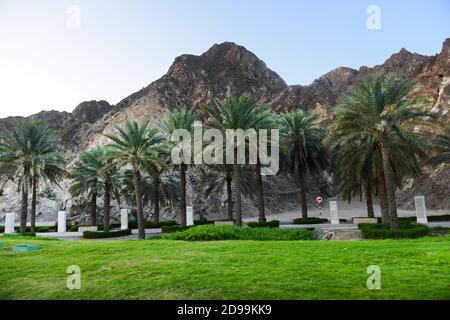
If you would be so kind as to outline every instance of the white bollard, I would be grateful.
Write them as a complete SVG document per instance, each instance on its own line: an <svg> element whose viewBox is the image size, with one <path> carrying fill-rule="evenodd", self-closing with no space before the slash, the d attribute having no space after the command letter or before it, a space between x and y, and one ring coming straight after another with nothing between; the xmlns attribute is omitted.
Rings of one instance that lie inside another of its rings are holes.
<svg viewBox="0 0 450 320"><path fill-rule="evenodd" d="M416 214L417 218L417 223L422 224L428 224L427 216L426 211L425 199L424 196L416 196L415 199Z"/></svg>
<svg viewBox="0 0 450 320"><path fill-rule="evenodd" d="M193 207L191 206L187 206L186 209L187 221L186 219L187 225L188 226L193 226L194 224L194 218Z"/></svg>
<svg viewBox="0 0 450 320"><path fill-rule="evenodd" d="M15 213L6 213L5 218L5 229L4 233L7 234L11 234L15 233L14 227L15 219Z"/></svg>
<svg viewBox="0 0 450 320"><path fill-rule="evenodd" d="M331 224L339 224L338 212L337 201L330 201L330 214Z"/></svg>
<svg viewBox="0 0 450 320"><path fill-rule="evenodd" d="M126 209L121 209L121 230L125 230L128 229L128 210Z"/></svg>
<svg viewBox="0 0 450 320"><path fill-rule="evenodd" d="M59 211L58 214L58 233L65 233L66 231L66 212L64 211Z"/></svg>

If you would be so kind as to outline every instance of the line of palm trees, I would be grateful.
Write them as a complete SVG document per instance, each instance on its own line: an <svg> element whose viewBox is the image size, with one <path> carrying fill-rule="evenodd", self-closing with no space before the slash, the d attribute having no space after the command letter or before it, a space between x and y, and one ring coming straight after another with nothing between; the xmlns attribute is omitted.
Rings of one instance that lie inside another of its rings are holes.
<svg viewBox="0 0 450 320"><path fill-rule="evenodd" d="M73 182L70 191L73 195L89 198L91 224L97 224L97 198L103 196L104 230L109 231L111 200L123 198L134 208L138 223L139 238L145 238L144 221L144 206L153 205L153 221L159 221L161 206L178 203L181 225L186 226L186 193L188 172L196 167L189 162L174 166L169 158L175 142L170 141L171 134L177 129L184 129L193 134L195 120L204 119L208 127L217 129L224 133L227 129L256 129L280 129L280 153L282 172L294 174L299 184L302 218L308 217L306 178L310 173L330 169L336 176L341 194L349 200L358 194L366 196L368 215L374 216L373 198L378 196L384 222L389 223L392 228L399 228L395 191L406 177L416 177L427 160L432 165L449 162L449 135L447 130L437 140L436 145L428 143L429 136L426 129L440 130L435 115L422 108L430 102L421 98L407 99L415 87L413 82L400 75L377 73L363 79L344 93L334 111L334 122L327 130L319 125L319 116L300 109L275 115L268 104L259 103L251 93L245 93L239 96L230 91L223 100L216 99L197 113L183 108L170 112L161 123L128 121L122 126L116 126L116 133L106 135L110 141L109 145L94 148L80 155L69 175ZM0 176L3 181L14 180L22 193L21 230L25 231L29 187L33 191L32 217L35 210L37 184L41 178L56 185L65 175L65 162L49 129L41 123L26 121L14 127L0 143ZM254 166L237 164L238 141L234 141L234 164L201 166L206 197L212 192L227 190L227 219L234 219L237 226L242 226L241 195L255 194L260 222L266 222L260 158ZM38 126L48 141L43 143L37 134L28 132ZM431 159L427 159L431 147L437 155Z"/></svg>

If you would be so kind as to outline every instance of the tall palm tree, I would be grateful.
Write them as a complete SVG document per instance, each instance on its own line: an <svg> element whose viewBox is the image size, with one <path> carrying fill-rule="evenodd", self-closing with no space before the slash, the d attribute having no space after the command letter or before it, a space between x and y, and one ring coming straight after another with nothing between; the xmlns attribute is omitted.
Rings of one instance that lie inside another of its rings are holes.
<svg viewBox="0 0 450 320"><path fill-rule="evenodd" d="M202 183L205 187L205 198L209 197L212 193L217 192L221 193L226 189L227 199L227 219L231 221L233 218L233 196L232 191L233 169L233 165L223 164L218 164L216 165L212 165L207 167L202 176ZM241 169L241 189L242 195L252 195L255 184L255 177L254 172L250 166L243 166Z"/></svg>
<svg viewBox="0 0 450 320"><path fill-rule="evenodd" d="M37 180L32 178L37 178L37 173L40 172L48 174L47 178L55 178L54 174L59 175L55 171L60 172L60 157L55 154L55 143L52 139L50 130L41 122L31 119L26 119L15 123L11 129L7 132L0 142L0 173L4 181L5 177L18 183L18 189L21 193L20 224L20 232L25 234L28 215L28 198L30 185L33 185L33 209L35 214ZM46 172L43 164L46 158L47 166ZM55 163L57 163L57 169L54 167Z"/></svg>
<svg viewBox="0 0 450 320"><path fill-rule="evenodd" d="M30 219L31 229L31 233L35 232L36 213L37 201L37 190L41 181L45 181L51 184L59 187L59 182L68 174L65 168L66 164L66 160L64 156L60 151L60 147L53 131L49 128L44 123L36 122L37 127L36 129L38 137L36 145L33 147L32 166L31 180L32 190L31 215Z"/></svg>
<svg viewBox="0 0 450 320"><path fill-rule="evenodd" d="M327 151L323 143L323 141L326 135L326 131L317 124L319 117L308 111L299 110L282 113L280 117L281 134L280 138L287 156L288 165L293 169L297 171L298 182L300 189L300 194L302 217L307 219L307 203L305 177L309 171L314 172L325 168L328 162Z"/></svg>
<svg viewBox="0 0 450 320"><path fill-rule="evenodd" d="M198 118L196 113L192 111L189 111L181 107L180 109L170 112L166 117L165 121L160 125L165 134L170 137L175 130L186 130L192 135L194 127L194 123ZM181 226L187 226L186 205L187 204L186 197L186 186L187 184L186 177L188 166L191 162L187 163L183 161L179 164L180 178L180 214Z"/></svg>
<svg viewBox="0 0 450 320"><path fill-rule="evenodd" d="M257 161L255 165L255 184L256 194L258 213L258 219L260 223L266 222L265 210L264 195L264 191L262 177L262 167L259 147L261 143L265 144L269 147L272 146L270 137L271 135L271 129L277 129L278 125L277 117L272 115L270 106L266 105L262 105L261 107L264 112L267 116L263 120L258 123L256 127L257 135L257 150L258 148L257 157ZM263 137L260 130L267 130L267 136ZM275 151L270 150L271 153ZM268 151L271 148L267 148Z"/></svg>
<svg viewBox="0 0 450 320"><path fill-rule="evenodd" d="M160 206L173 205L178 201L178 196L180 188L180 181L178 177L168 173L169 168L166 166L162 166L158 168L153 168L148 171L149 177L149 190L150 197L149 201L153 206L153 222L160 222Z"/></svg>
<svg viewBox="0 0 450 320"><path fill-rule="evenodd" d="M225 100L214 99L214 106L206 106L205 110L209 117L208 122L210 126L219 129L224 133L228 130L236 130L240 129L244 131L251 129L257 129L267 118L271 117L271 113L268 107L258 103L251 94L247 92L238 97L231 91L226 94ZM235 220L237 226L242 226L241 197L241 166L238 162L238 141L234 139L231 152L232 151L234 155L233 172L233 197L235 210Z"/></svg>
<svg viewBox="0 0 450 320"><path fill-rule="evenodd" d="M141 194L141 176L145 166L150 163L154 166L159 166L159 151L158 153L159 146L164 140L163 136L159 134L158 129L149 129L149 121L145 121L140 124L135 121L127 121L123 127L116 126L117 135L107 134L106 136L113 142L109 147L110 151L108 156L119 166L130 166L133 173L133 182L135 192L139 234L139 239L145 239L145 232L143 210L143 204Z"/></svg>
<svg viewBox="0 0 450 320"><path fill-rule="evenodd" d="M73 168L70 174L70 177L73 181L69 191L74 196L78 196L86 194L90 200L90 224L94 226L97 225L97 199L101 192L102 188L101 179L102 171L104 168L103 156L104 158L104 150L100 147L95 147L95 148L82 153Z"/></svg>
<svg viewBox="0 0 450 320"><path fill-rule="evenodd" d="M146 172L149 178L148 190L149 196L148 198L150 203L153 204L153 222L160 222L160 206L173 205L178 202L179 196L178 196L180 188L180 178L172 174L175 168L171 161L171 155L170 144L165 143L160 146L159 153L159 166L155 166L150 163L146 168Z"/></svg>
<svg viewBox="0 0 450 320"><path fill-rule="evenodd" d="M393 158L406 160L413 155L413 162L408 162L417 167L416 157L423 152L421 147L423 143L421 132L416 129L431 125L429 119L435 116L421 108L428 100L421 98L409 99L405 98L414 90L414 82L406 79L402 75L375 73L361 80L356 87L351 88L344 93L335 111L336 119L332 129L335 139L345 144L349 143L353 140L360 139L370 141L376 145L379 150L382 167L383 178L386 191L387 204L391 229L399 228L396 203L396 184L406 170L402 166L396 166ZM401 145L403 150L399 150L398 145Z"/></svg>

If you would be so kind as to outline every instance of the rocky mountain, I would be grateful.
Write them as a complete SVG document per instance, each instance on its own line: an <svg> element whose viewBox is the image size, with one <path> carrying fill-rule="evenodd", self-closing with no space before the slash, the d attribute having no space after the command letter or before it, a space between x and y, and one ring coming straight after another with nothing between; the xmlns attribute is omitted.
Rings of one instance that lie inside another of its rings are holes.
<svg viewBox="0 0 450 320"><path fill-rule="evenodd" d="M288 86L278 74L271 70L254 54L243 47L230 42L215 45L200 56L184 55L178 56L166 74L148 86L125 98L116 105L111 105L105 101L82 102L72 113L53 111L44 111L32 116L46 122L58 132L71 160L76 157L77 152L105 142L103 134L113 132L114 126L122 123L127 119L162 119L166 112L180 106L196 110L211 102L214 97L222 98L229 89L241 94L246 91L254 93L259 100L270 104L276 112L297 108L310 109L320 115L325 126L333 121L333 108L345 88L356 83L363 76L379 71L403 73L408 77L416 80L418 85L415 95L428 96L432 101L430 109L440 114L445 122L450 123L450 38L445 41L441 52L434 56L426 56L410 52L404 49L393 55L382 64L371 68L363 66L359 70L343 67L330 71L309 85L304 86L298 85ZM421 193L427 195L428 207L450 209L449 169L442 167L436 170L426 169L424 176L409 183L399 194L401 204L406 207L411 207L412 195ZM277 199L288 194L293 203L297 201L295 184L284 179L282 184L277 180L276 184L268 181L269 199L269 209L277 210ZM62 199L56 201L60 207L64 204L70 206L72 202L67 192L62 192ZM15 118L0 119L0 131L8 129ZM12 210L1 198L0 211ZM195 181L191 181L191 197L196 199ZM253 212L251 200L249 201L249 212ZM326 188L321 179L321 189Z"/></svg>

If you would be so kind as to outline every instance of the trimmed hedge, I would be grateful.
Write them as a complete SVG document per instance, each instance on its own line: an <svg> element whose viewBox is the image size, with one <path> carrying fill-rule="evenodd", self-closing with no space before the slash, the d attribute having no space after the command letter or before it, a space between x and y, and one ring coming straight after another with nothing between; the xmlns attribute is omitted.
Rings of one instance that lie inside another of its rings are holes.
<svg viewBox="0 0 450 320"><path fill-rule="evenodd" d="M427 216L428 223L429 222L437 222L450 221L450 215L437 215L435 216ZM399 221L408 222L416 222L417 220L418 219L414 216L410 217L401 217L400 216Z"/></svg>
<svg viewBox="0 0 450 320"><path fill-rule="evenodd" d="M169 226L176 225L176 221L163 221L156 223L152 221L146 221L144 225L145 229L161 228L163 226ZM93 225L87 224L81 224L79 225L72 225L67 228L71 232L77 232L79 227L88 227ZM132 221L130 222L129 223L129 228L132 229L137 229L138 225L136 221ZM120 229L121 225L122 224L116 223L112 223L114 224L110 224L110 230L113 229ZM104 229L104 225L102 224L97 224L98 230L99 231L103 231Z"/></svg>
<svg viewBox="0 0 450 320"><path fill-rule="evenodd" d="M162 221L155 223L157 222L150 221L146 221L144 224L144 228L147 229L161 228L165 226L173 226L177 224L176 221L169 220L171 221ZM133 222L129 222L129 228L133 229L137 229L138 228L138 224L137 221L131 221Z"/></svg>
<svg viewBox="0 0 450 320"><path fill-rule="evenodd" d="M205 219L198 219L200 220L195 220L194 223L194 225L208 225L213 224L216 222Z"/></svg>
<svg viewBox="0 0 450 320"><path fill-rule="evenodd" d="M38 233L44 233L52 231L56 231L54 227L43 226L39 226L35 228L35 232ZM0 226L0 233L2 233L5 231L5 227L4 226ZM30 233L31 231L31 227L26 227L26 233ZM20 227L15 227L15 232L19 232L20 231Z"/></svg>
<svg viewBox="0 0 450 320"><path fill-rule="evenodd" d="M278 228L280 225L280 221L278 220L271 220L273 221L263 222L248 222L247 225L248 227L253 228Z"/></svg>
<svg viewBox="0 0 450 320"><path fill-rule="evenodd" d="M320 224L327 223L328 221L328 219L316 217L309 217L307 218L297 218L293 220L293 224L299 225L308 224Z"/></svg>
<svg viewBox="0 0 450 320"><path fill-rule="evenodd" d="M183 227L179 225L170 225L166 226L162 226L161 228L163 233L172 233L186 230L190 228L191 227Z"/></svg>
<svg viewBox="0 0 450 320"><path fill-rule="evenodd" d="M428 226L424 225L406 222L402 222L400 225L400 229L396 230L391 230L388 224L360 224L359 229L361 230L362 234L365 239L411 239L423 237L427 236L429 234L429 230Z"/></svg>
<svg viewBox="0 0 450 320"><path fill-rule="evenodd" d="M227 225L218 226L208 225L193 227L186 230L164 235L163 239L175 240L198 241L232 240L249 240L264 241L287 240L313 240L314 238L313 234L310 230L302 229L290 229L268 228L243 228Z"/></svg>
<svg viewBox="0 0 450 320"><path fill-rule="evenodd" d="M96 231L98 232L92 231L84 231L83 233L83 237L87 239L97 239L112 238L126 236L131 235L132 231L131 229L125 229L127 230L113 231L108 232Z"/></svg>

